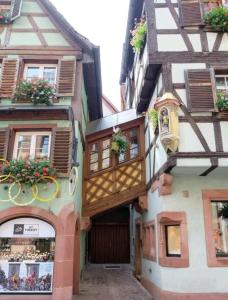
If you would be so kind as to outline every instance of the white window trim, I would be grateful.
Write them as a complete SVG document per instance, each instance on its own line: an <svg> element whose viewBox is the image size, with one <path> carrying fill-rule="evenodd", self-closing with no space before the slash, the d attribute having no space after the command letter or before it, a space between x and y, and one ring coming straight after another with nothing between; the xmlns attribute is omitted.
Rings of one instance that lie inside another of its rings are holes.
<svg viewBox="0 0 228 300"><path fill-rule="evenodd" d="M42 79L43 79L44 69L47 68L55 68L56 70L54 84L56 84L57 80L57 65L55 64L25 64L24 68L24 72L23 77L25 79L27 79L27 72L28 68L39 68L39 77L37 78Z"/></svg>
<svg viewBox="0 0 228 300"><path fill-rule="evenodd" d="M17 157L19 141L19 138L21 135L26 136L31 136L31 141L30 154L29 159L35 159L35 151L36 141L36 137L41 135L45 135L49 136L48 154L48 159L50 158L51 142L51 137L52 139L51 132L49 131L31 132L31 131L29 132L17 132L15 136L14 148L13 153L13 159L18 159Z"/></svg>

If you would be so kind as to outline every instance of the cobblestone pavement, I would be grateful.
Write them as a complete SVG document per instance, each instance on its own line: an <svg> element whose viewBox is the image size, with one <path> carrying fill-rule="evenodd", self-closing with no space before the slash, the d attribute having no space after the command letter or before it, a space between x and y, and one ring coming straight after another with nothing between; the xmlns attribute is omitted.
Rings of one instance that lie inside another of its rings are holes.
<svg viewBox="0 0 228 300"><path fill-rule="evenodd" d="M100 265L90 265L87 269L84 274L84 278L81 284L80 291L80 295L75 298L78 300L141 300L152 300L151 296L148 293L132 275L132 271L129 267L125 265L121 265L121 269L117 270L104 269L104 267Z"/></svg>

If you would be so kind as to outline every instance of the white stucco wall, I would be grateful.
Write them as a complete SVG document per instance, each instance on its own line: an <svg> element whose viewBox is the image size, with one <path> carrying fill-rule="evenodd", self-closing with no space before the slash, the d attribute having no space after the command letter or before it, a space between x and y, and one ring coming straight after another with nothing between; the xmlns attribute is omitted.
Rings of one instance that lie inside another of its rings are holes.
<svg viewBox="0 0 228 300"><path fill-rule="evenodd" d="M157 214L162 211L185 211L187 216L187 223L189 250L189 256L190 266L187 268L169 268L161 267L156 263L143 259L142 264L143 276L150 280L162 289L168 291L184 293L228 293L227 279L228 275L228 268L209 268L207 265L207 260L205 240L204 219L202 193L202 189L228 189L227 179L223 177L218 178L181 175L175 177L172 190L172 195L159 197L157 191L148 193L149 205L148 213L144 214L144 221L156 220ZM183 197L182 191L189 191L189 198Z"/></svg>

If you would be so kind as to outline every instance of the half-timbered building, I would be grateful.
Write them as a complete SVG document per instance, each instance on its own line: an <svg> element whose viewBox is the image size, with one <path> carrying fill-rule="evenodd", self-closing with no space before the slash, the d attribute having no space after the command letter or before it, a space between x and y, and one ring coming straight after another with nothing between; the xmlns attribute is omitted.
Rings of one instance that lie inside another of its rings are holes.
<svg viewBox="0 0 228 300"><path fill-rule="evenodd" d="M46 299L65 300L72 299L72 295L78 292L81 269L84 263L84 256L80 254L84 246L84 234L80 234L81 222L83 152L85 145L85 131L87 122L102 118L102 100L99 49L77 32L73 28L48 0L14 0L10 1L0 1L0 162L1 168L0 183L0 299L14 299L16 294L17 299Z"/></svg>
<svg viewBox="0 0 228 300"><path fill-rule="evenodd" d="M122 87L122 97L127 108L136 108L138 114L146 114L145 133L145 147L147 204L141 214L135 213L134 248L135 274L156 300L165 299L227 299L228 295L227 277L228 273L228 229L227 225L228 187L227 177L228 149L227 139L228 119L226 102L228 65L228 37L226 32L221 31L205 22L205 14L217 8L227 8L224 1L153 0L130 0L128 22L124 47L120 82ZM140 20L146 21L147 33L139 51L133 52L131 32Z"/></svg>

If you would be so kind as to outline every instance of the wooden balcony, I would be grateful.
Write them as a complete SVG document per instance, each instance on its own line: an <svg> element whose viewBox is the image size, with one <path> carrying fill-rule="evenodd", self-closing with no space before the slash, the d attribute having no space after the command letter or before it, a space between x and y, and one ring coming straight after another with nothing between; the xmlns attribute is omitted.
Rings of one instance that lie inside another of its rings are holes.
<svg viewBox="0 0 228 300"><path fill-rule="evenodd" d="M92 177L84 181L84 195L83 212L83 216L90 217L109 209L113 208L120 205L125 204L130 202L136 198L144 194L146 190L145 179L145 163L143 158L132 161L129 161L123 164L117 166L110 170L100 172L100 174L92 176Z"/></svg>

